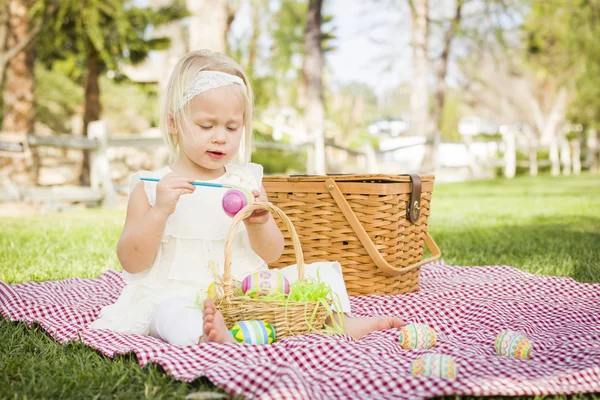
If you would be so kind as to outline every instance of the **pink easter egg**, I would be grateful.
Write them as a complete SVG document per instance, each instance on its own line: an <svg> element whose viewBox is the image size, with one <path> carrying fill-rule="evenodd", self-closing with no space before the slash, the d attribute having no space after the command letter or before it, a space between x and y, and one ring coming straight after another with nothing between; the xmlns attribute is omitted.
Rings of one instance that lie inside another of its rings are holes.
<svg viewBox="0 0 600 400"><path fill-rule="evenodd" d="M289 281L279 271L273 270L267 270L254 273L247 276L242 282L242 289L245 294L253 298L270 295L289 295L290 287Z"/></svg>
<svg viewBox="0 0 600 400"><path fill-rule="evenodd" d="M244 208L249 202L247 194L237 189L232 189L227 191L223 197L222 202L222 206L226 214L231 217L235 216L238 212Z"/></svg>

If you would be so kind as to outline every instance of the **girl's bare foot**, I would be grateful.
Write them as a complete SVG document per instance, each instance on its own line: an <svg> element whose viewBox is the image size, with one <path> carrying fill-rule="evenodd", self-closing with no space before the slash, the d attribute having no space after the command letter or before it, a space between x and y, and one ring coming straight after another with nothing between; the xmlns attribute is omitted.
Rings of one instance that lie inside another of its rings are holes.
<svg viewBox="0 0 600 400"><path fill-rule="evenodd" d="M207 342L224 343L229 342L238 343L231 334L225 323L223 316L217 309L213 301L207 298L204 303L204 317L203 342Z"/></svg>
<svg viewBox="0 0 600 400"><path fill-rule="evenodd" d="M352 337L356 340L360 340L365 336L373 332L395 328L400 329L405 325L404 321L399 318L389 317L359 317L361 318L348 317L342 314L338 314L334 317L338 320L343 317L343 323L344 333ZM329 320L326 323L331 326L331 321Z"/></svg>

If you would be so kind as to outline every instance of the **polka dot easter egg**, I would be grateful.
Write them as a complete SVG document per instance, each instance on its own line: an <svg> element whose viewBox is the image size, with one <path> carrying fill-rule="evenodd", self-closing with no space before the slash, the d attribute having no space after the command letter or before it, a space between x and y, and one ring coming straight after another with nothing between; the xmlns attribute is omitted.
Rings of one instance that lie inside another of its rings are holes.
<svg viewBox="0 0 600 400"><path fill-rule="evenodd" d="M526 359L531 357L533 348L532 344L527 337L520 333L510 330L505 330L507 331L500 332L496 338L494 344L495 351L501 356Z"/></svg>
<svg viewBox="0 0 600 400"><path fill-rule="evenodd" d="M224 289L215 282L212 282L209 286L207 290L207 297L214 300L221 299L224 297ZM239 296L243 295L242 286L240 281L234 280L234 291L233 296Z"/></svg>
<svg viewBox="0 0 600 400"><path fill-rule="evenodd" d="M399 344L405 349L428 349L436 345L437 339L437 334L434 329L424 324L416 324L414 323L403 326L399 335Z"/></svg>
<svg viewBox="0 0 600 400"><path fill-rule="evenodd" d="M457 377L458 369L455 361L451 356L440 354L428 354L413 361L411 367L411 371L414 376L419 376L436 377L449 379L453 379Z"/></svg>
<svg viewBox="0 0 600 400"><path fill-rule="evenodd" d="M257 320L253 320L249 321L242 321L235 324L230 330L231 333L235 340L241 343L258 345L265 344L270 344L274 342L276 338L276 333L274 328L270 323Z"/></svg>
<svg viewBox="0 0 600 400"><path fill-rule="evenodd" d="M267 270L254 273L247 276L242 282L242 290L244 294L252 298L256 298L262 296L268 296L285 295L289 294L290 288L290 283L279 271L273 270Z"/></svg>

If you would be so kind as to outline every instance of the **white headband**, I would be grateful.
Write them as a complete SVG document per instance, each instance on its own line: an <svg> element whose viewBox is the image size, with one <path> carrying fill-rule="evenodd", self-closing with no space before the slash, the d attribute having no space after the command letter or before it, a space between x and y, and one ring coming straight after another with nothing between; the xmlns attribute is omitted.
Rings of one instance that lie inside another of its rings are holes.
<svg viewBox="0 0 600 400"><path fill-rule="evenodd" d="M246 93L246 87L243 80L238 76L218 71L199 71L196 75L190 85L184 93L182 101L176 109L180 109L184 107L187 102L197 95L211 89L233 84L237 84L241 87L243 92Z"/></svg>

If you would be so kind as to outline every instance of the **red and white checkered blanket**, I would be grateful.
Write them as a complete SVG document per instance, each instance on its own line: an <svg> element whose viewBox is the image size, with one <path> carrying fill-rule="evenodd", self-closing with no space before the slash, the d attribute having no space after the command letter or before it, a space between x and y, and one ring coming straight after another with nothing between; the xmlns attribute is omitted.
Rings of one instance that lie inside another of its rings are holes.
<svg viewBox="0 0 600 400"><path fill-rule="evenodd" d="M420 293L395 296L365 296L352 298L352 311L357 316L383 315L400 317L409 322L429 324L438 331L438 344L431 350L404 350L397 343L398 330L375 332L357 343L343 335L324 337L315 334L281 340L268 346L244 346L233 344L208 344L186 347L176 347L150 337L85 329L94 320L103 306L116 300L124 284L118 272L110 271L95 279L75 279L8 285L0 282L0 310L5 317L15 321L36 321L60 342L82 339L85 343L110 357L134 351L141 367L150 361L159 364L175 378L188 381L204 375L229 393L264 399L341 399L346 398L411 399L453 394L484 395L531 395L600 392L600 284L579 284L571 279L531 275L510 267L458 267L435 263L422 268ZM426 353L450 354L458 364L458 378L454 380L412 376L409 369L412 361ZM524 360L501 357L494 352L493 342L497 334L504 329L521 330L534 344L532 359Z"/></svg>

